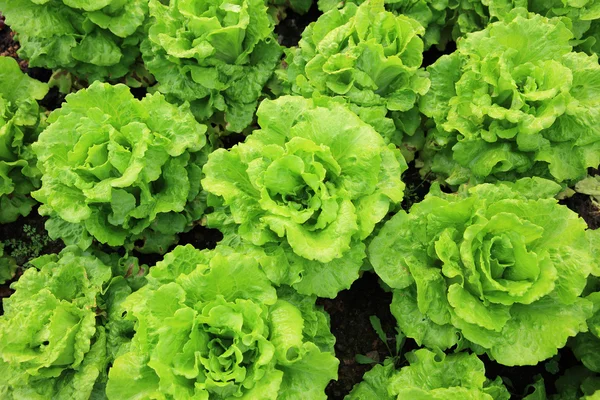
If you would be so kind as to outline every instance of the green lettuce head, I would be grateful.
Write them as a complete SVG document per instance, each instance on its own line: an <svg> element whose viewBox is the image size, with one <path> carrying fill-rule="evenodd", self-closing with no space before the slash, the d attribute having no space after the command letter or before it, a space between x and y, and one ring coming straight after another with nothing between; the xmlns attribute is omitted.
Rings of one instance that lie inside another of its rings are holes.
<svg viewBox="0 0 600 400"><path fill-rule="evenodd" d="M586 319L592 315L592 302L581 297L590 272L598 267L586 229L585 222L565 206L558 205L553 196L562 189L559 184L539 178L525 178L513 183L485 184L464 188L456 194L443 194L436 183L423 202L414 205L408 213L400 211L384 226L369 246L369 256L376 273L395 291L391 308L403 333L430 348L446 349L456 345L469 347L478 353L486 352L491 358L504 365L533 365L556 354L566 343L568 338L586 330Z"/></svg>
<svg viewBox="0 0 600 400"><path fill-rule="evenodd" d="M308 97L319 95L343 98L361 118L375 127L382 135L400 145L404 133L413 136L420 126L420 115L415 106L418 97L426 93L430 82L421 67L423 56L422 28L417 21L402 15L398 16L384 10L383 0L376 0L365 3L359 7L354 4L349 4L341 10L334 9L326 13L305 29L298 47L287 51L287 75L284 79L291 88L292 93Z"/></svg>
<svg viewBox="0 0 600 400"><path fill-rule="evenodd" d="M24 74L14 59L7 57L0 57L0 223L14 222L21 215L25 216L29 214L32 208L36 203L29 195L31 191L39 187L40 183L40 173L36 166L36 160L30 146L37 138L39 133L45 125L45 119L42 115L37 101L43 99L48 91L48 86L44 83L35 80Z"/></svg>
<svg viewBox="0 0 600 400"><path fill-rule="evenodd" d="M221 246L214 250L199 251L188 245L177 247L152 269L148 277L148 285L130 296L125 302L128 318L135 321L135 333L128 351L116 359L110 371L107 393L109 399L165 398L198 399L325 399L324 389L329 381L337 378L338 361L333 354L334 337L330 334L328 316L314 306L315 298L300 296L288 288L276 291L264 274L252 254L235 252L230 248Z"/></svg>
<svg viewBox="0 0 600 400"><path fill-rule="evenodd" d="M600 102L597 94L600 89L600 68L597 57L574 52L570 43L572 32L558 19L549 19L533 14L528 15L521 9L510 14L505 21L492 24L483 31L471 34L458 43L458 50L450 55L442 57L428 68L431 78L431 90L421 99L420 110L432 119L428 142L421 156L426 165L425 172L430 170L452 185L463 183L471 179L475 181L512 180L525 176L541 176L560 182L577 180L585 177L587 167L600 164Z"/></svg>
<svg viewBox="0 0 600 400"><path fill-rule="evenodd" d="M450 355L438 354L426 349L420 349L406 354L406 358L409 364L396 371L392 359L388 359L383 365L377 365L365 374L362 382L355 386L345 400L385 400L408 399L446 400L462 400L466 399L489 400L508 400L510 395L499 377L493 381L486 378L484 364L475 354L469 354L464 352Z"/></svg>
<svg viewBox="0 0 600 400"><path fill-rule="evenodd" d="M135 276L139 272L136 259L122 260L102 254L97 257L73 247L65 249L60 255L46 255L32 261L33 267L26 270L19 280L11 286L16 292L3 302L4 315L0 317L0 393L3 399L31 399L88 400L93 391L101 391L106 382L108 365L119 351L127 346L133 327L133 322L122 320L120 305L126 296L139 287L141 278Z"/></svg>
<svg viewBox="0 0 600 400"><path fill-rule="evenodd" d="M269 276L275 283L292 285L303 294L313 294L334 298L338 291L349 287L357 278L365 253L364 241L389 211L397 207L403 196L404 185L400 177L407 166L400 152L392 145L388 146L377 132L344 106L333 102L318 103L301 97L285 96L273 101L264 100L257 113L261 128L248 137L245 142L228 150L220 149L211 154L203 171L206 176L201 185L213 196L209 201L216 211L207 216L209 226L220 228L225 234L236 233L244 242L261 247L274 261L265 267Z"/></svg>
<svg viewBox="0 0 600 400"><path fill-rule="evenodd" d="M6 22L18 34L17 39L20 45L18 56L29 61L29 66L52 69L65 68L78 77L91 82L95 80L114 80L127 74L140 54L139 47L140 41L143 36L142 27L148 13L148 4L147 0L7 0L0 0L0 9L6 18Z"/></svg>
<svg viewBox="0 0 600 400"><path fill-rule="evenodd" d="M239 132L248 126L251 122L264 86L271 76L281 56L281 50L273 33L274 26L267 12L264 0L186 0L162 2L158 0L150 0L150 19L148 37L142 44L143 57L147 68L157 78L159 90L177 99L190 102L197 118L205 120L218 113L217 120L225 119L227 130Z"/></svg>
<svg viewBox="0 0 600 400"><path fill-rule="evenodd" d="M205 207L200 185L201 168L206 158L206 127L197 123L186 104L177 107L167 102L161 94L148 95L141 101L135 99L126 86L95 82L89 88L67 96L65 103L48 117L49 127L40 134L38 142L33 145L43 177L41 189L31 194L42 203L39 214L51 216L46 225L51 238L61 238L68 244L75 243L86 249L94 239L112 246L132 245L137 240L143 241L143 251L164 252L176 239L176 234L190 229L192 221L199 220Z"/></svg>

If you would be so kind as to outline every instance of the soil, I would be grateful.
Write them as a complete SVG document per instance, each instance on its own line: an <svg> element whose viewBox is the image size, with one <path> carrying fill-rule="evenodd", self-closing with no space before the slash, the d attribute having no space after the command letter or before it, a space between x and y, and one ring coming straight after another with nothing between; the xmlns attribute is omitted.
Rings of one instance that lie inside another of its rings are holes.
<svg viewBox="0 0 600 400"><path fill-rule="evenodd" d="M362 355L380 363L395 350L396 324L389 307L393 295L381 288L377 276L368 271L347 290L343 291L334 299L319 299L318 303L330 314L331 329L336 338L335 351L340 363L338 380L330 383L326 390L329 400L341 400L373 365L358 363L355 355ZM25 265L31 258L44 254L58 252L64 247L61 242L49 240L44 227L45 218L38 216L37 210L33 210L28 217L21 218L14 223L0 225L0 242L5 242L5 254L18 254L18 264ZM527 394L528 387L534 380L534 376L541 374L548 384L556 379L545 366L548 362L531 367L505 367L490 360L485 356L480 356L486 365L486 375L492 379L502 375L514 398L520 398ZM305 27L319 16L316 4L306 15L299 15L290 11L276 29L280 43L289 46L297 44ZM21 68L32 77L48 82L51 72L40 68L28 68L26 63L17 57L18 44L13 41L13 34L3 21L0 14L0 55L8 55L20 61ZM408 187L402 207L407 210L416 202L420 201L429 190L429 183L421 178L413 162L402 178ZM589 197L581 194L577 194L561 202L585 219L591 229L600 228L600 212L593 204ZM180 244L191 244L200 249L213 248L222 237L218 231L198 225L189 232L180 235ZM52 88L42 103L49 111L59 107L65 97ZM453 43L443 52L433 48L424 53L424 66L429 65L442 55L454 51ZM561 370L577 363L570 350L565 348L559 351ZM374 315L378 317L386 335L387 345L378 337L369 320ZM163 257L156 255L135 254L143 264L153 265ZM244 139L244 135L232 135L222 139L224 146L228 148ZM7 297L12 293L8 283L0 286L0 299ZM406 352L417 348L415 341L407 340L402 351ZM145 89L133 89L134 94L139 98L145 94ZM598 174L598 170L591 169L589 174ZM20 268L13 282L23 272ZM550 395L553 385L547 384ZM0 302L0 316L3 311Z"/></svg>

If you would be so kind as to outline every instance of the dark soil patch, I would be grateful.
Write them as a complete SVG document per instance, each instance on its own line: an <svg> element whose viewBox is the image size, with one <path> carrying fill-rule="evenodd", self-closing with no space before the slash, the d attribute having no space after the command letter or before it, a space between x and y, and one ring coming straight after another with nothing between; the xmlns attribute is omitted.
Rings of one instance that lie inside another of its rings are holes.
<svg viewBox="0 0 600 400"><path fill-rule="evenodd" d="M401 205L404 210L408 211L412 205L423 200L425 196L429 191L431 184L426 178L428 177L422 178L419 171L415 166L415 162L414 161L408 164L408 168L402 176L402 181L405 183L406 187L403 200Z"/></svg>
<svg viewBox="0 0 600 400"><path fill-rule="evenodd" d="M423 54L423 60L422 67L426 67L434 63L439 58L444 55L453 53L456 49L456 43L453 41L446 43L444 50L440 50L434 46L427 50Z"/></svg>
<svg viewBox="0 0 600 400"><path fill-rule="evenodd" d="M572 196L559 202L565 205L575 212L584 219L590 229L596 229L600 228L600 208L593 203L591 196L579 193L577 193ZM587 173L591 176L595 176L600 175L600 169L589 168Z"/></svg>
<svg viewBox="0 0 600 400"><path fill-rule="evenodd" d="M395 349L395 330L396 322L389 309L393 293L384 291L379 284L377 276L372 273L366 273L354 283L350 289L341 291L335 299L318 299L317 304L322 305L331 318L331 330L336 338L335 353L340 362L337 381L333 381L327 386L326 393L330 400L340 400L352 390L353 386L361 381L364 373L373 367L371 365L358 363L355 359L356 354L361 354L381 363L390 354L385 344L381 341L372 327L369 318L375 314L381 321L382 327L387 336L388 344L391 349Z"/></svg>
<svg viewBox="0 0 600 400"><path fill-rule="evenodd" d="M314 2L312 6L306 14L302 15L294 12L289 8L286 12L286 16L275 28L275 33L278 37L278 42L285 47L290 47L297 46L301 37L301 35L305 28L312 22L316 21L321 14L317 7L317 2Z"/></svg>

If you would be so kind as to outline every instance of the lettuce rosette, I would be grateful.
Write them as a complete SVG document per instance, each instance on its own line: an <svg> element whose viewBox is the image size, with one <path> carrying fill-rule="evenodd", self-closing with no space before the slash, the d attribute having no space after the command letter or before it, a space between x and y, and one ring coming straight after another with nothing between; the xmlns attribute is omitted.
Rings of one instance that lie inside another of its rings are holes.
<svg viewBox="0 0 600 400"><path fill-rule="evenodd" d="M382 0L373 0L358 6L351 3L340 10L334 9L326 13L304 30L298 47L286 51L287 72L283 74L285 83L290 86L291 93L307 97L318 96L340 97L346 101L351 109L373 126L384 136L395 143L401 146L403 135L418 136L412 141L422 141L422 133L419 129L421 121L419 113L415 105L419 97L428 91L429 81L424 70L420 68L423 60L423 29L415 19L385 11Z"/></svg>
<svg viewBox="0 0 600 400"><path fill-rule="evenodd" d="M143 26L148 14L148 0L95 0L0 0L0 10L6 18L6 23L18 34L17 39L20 45L18 56L29 61L29 66L53 69L65 68L78 77L91 82L95 80L114 80L124 76L132 70L132 66L140 55L139 46L143 35Z"/></svg>
<svg viewBox="0 0 600 400"><path fill-rule="evenodd" d="M540 176L560 182L571 182L585 177L587 168L600 164L600 102L596 94L600 88L600 68L597 57L572 51L570 41L573 35L560 18L550 19L518 9L508 15L506 20L492 24L482 31L471 34L458 43L457 51L441 58L428 68L432 82L430 91L421 99L420 110L431 119L431 128L425 148L421 155L425 167L423 172L431 171L451 185L472 181L514 180L526 176Z"/></svg>
<svg viewBox="0 0 600 400"><path fill-rule="evenodd" d="M45 224L51 238L61 238L66 244L76 244L85 249L90 245L93 239L111 246L137 246L146 252L163 252L177 240L177 234L191 229L192 222L200 219L205 207L204 196L201 191L202 166L209 150L206 145L206 126L197 123L187 105L175 106L167 102L161 94L148 95L140 101L134 98L126 86L96 82L88 88L67 96L65 103L48 117L49 126L40 135L33 147L38 159L38 165L43 174L41 188L31 195L42 203L39 213L51 217Z"/></svg>
<svg viewBox="0 0 600 400"><path fill-rule="evenodd" d="M508 400L511 396L499 377L493 381L486 378L484 364L476 355L464 352L448 355L435 353L426 349L419 349L406 354L406 358L409 364L397 370L394 369L394 364L390 358L382 365L377 365L365 374L362 382L355 386L350 394L344 398L348 400L405 400L419 399L436 400L461 400L465 399L490 400Z"/></svg>
<svg viewBox="0 0 600 400"><path fill-rule="evenodd" d="M31 78L22 72L14 59L6 57L0 57L0 223L14 222L18 217L28 215L36 202L29 195L31 191L39 187L40 183L40 173L36 166L36 160L30 146L37 138L39 133L45 125L45 118L41 113L37 100L42 100L48 91L48 85Z"/></svg>
<svg viewBox="0 0 600 400"><path fill-rule="evenodd" d="M205 177L202 182L204 189L211 194L207 202L214 210L207 215L207 226L219 228L226 236L232 235L248 245L260 246L265 255L261 263L273 283L291 285L301 293L333 298L341 290L347 288L357 279L365 254L365 240L390 210L395 210L402 199L405 186L400 177L407 166L399 150L385 142L375 130L341 104L326 101L322 103L300 97L285 96L273 101L265 100L258 109L258 122L261 127L241 143L228 150L219 149L211 154L203 170Z"/></svg>
<svg viewBox="0 0 600 400"><path fill-rule="evenodd" d="M117 357L110 371L107 392L108 398L121 400L142 398L203 399L326 399L324 388L331 379L336 379L338 362L333 353L334 336L330 334L328 316L314 306L315 298L300 296L288 288L275 289L260 268L252 252L240 253L222 245L213 250L199 251L188 245L177 247L149 271L147 286L132 294L124 303L128 319L135 322L135 333L128 351Z"/></svg>
<svg viewBox="0 0 600 400"><path fill-rule="evenodd" d="M31 261L31 267L11 286L15 291L13 295L3 301L4 315L0 316L0 394L3 399L20 399L41 400L45 399L86 400L94 393L102 393L107 377L107 369L114 356L127 346L134 324L122 318L120 306L125 297L143 284L143 271L133 258L120 260L103 254L85 253L75 247L66 248L60 255L46 255Z"/></svg>
<svg viewBox="0 0 600 400"><path fill-rule="evenodd" d="M435 184L426 199L411 208L409 213L401 211L385 224L369 246L369 258L376 272L394 291L391 309L402 332L419 343L434 349L446 349L456 345L469 348L478 353L485 353L502 365L533 365L556 354L566 343L568 338L587 330L586 321L593 313L593 302L581 297L589 274L598 268L585 222L565 206L558 205L554 197L561 189L559 184L539 178L525 178L513 183L482 184L472 187L463 187L457 194L445 194Z"/></svg>
<svg viewBox="0 0 600 400"><path fill-rule="evenodd" d="M201 122L216 114L213 120L226 123L226 130L240 132L251 123L263 88L271 76L279 61L282 51L273 33L274 25L268 14L264 0L202 0L168 1L150 0L150 19L147 38L142 45L143 58L146 66L159 83L158 90L177 100L190 102L194 113Z"/></svg>

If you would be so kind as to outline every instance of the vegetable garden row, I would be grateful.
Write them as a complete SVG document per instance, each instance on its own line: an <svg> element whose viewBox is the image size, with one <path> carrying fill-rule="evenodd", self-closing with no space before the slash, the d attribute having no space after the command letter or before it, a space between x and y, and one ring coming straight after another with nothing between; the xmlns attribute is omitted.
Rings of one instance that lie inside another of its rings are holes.
<svg viewBox="0 0 600 400"><path fill-rule="evenodd" d="M600 3L595 0L377 0L340 2L329 0L0 0L0 137L0 297L4 297L0 319L0 397L8 399L333 399L364 400L407 399L600 399L600 230L600 63Z"/></svg>

